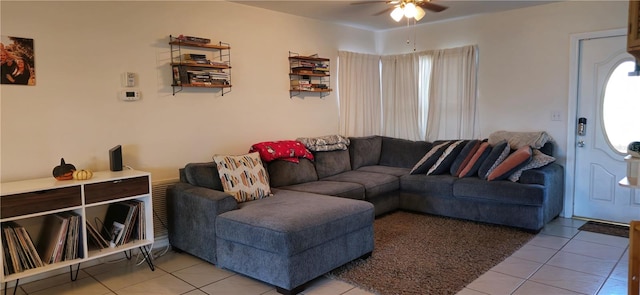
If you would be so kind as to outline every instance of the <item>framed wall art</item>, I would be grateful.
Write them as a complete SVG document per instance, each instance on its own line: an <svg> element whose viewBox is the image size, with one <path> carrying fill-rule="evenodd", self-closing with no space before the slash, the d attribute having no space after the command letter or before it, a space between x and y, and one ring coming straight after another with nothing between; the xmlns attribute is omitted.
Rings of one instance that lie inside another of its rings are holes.
<svg viewBox="0 0 640 295"><path fill-rule="evenodd" d="M29 85L33 86L36 82L35 69L34 46L34 40L27 38L8 36L0 36L0 84Z"/></svg>

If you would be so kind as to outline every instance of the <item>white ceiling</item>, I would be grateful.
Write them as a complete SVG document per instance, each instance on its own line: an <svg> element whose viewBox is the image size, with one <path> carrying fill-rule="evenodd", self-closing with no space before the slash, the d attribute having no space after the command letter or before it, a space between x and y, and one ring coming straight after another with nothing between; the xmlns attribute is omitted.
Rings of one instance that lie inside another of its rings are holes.
<svg viewBox="0 0 640 295"><path fill-rule="evenodd" d="M324 0L318 1L308 0L286 1L251 1L237 0L232 2L314 19L375 31L399 28L406 25L406 21L402 20L398 23L392 20L388 13L373 15L384 10L391 5L383 2L377 3L353 5L351 3L363 1L363 0L341 1ZM534 1L504 0L432 0L436 3L449 8L439 13L428 12L418 24L433 22L479 14L495 12L526 7L536 5L545 4L557 1L546 1L542 0Z"/></svg>

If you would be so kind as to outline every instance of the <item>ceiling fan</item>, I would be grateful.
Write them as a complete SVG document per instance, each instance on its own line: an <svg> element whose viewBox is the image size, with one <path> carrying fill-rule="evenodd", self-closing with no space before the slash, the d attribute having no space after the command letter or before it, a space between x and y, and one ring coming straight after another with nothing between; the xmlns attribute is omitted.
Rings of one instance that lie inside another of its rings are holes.
<svg viewBox="0 0 640 295"><path fill-rule="evenodd" d="M353 5L380 3L390 4L391 6L375 14L375 16L390 12L391 12L391 16L397 23L401 20L403 16L409 19L413 18L418 22L425 14L425 9L434 12L440 12L448 8L448 7L433 3L429 0L376 0L372 1L362 1L350 3Z"/></svg>

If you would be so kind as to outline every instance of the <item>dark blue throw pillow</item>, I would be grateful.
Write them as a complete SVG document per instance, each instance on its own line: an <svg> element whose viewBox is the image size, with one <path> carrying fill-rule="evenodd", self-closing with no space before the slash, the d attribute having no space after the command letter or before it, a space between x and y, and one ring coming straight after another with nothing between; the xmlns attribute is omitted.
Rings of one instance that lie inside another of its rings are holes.
<svg viewBox="0 0 640 295"><path fill-rule="evenodd" d="M465 145L451 165L450 174L454 176L459 176L461 172L469 162L476 152L480 146L481 142L480 140L471 140Z"/></svg>

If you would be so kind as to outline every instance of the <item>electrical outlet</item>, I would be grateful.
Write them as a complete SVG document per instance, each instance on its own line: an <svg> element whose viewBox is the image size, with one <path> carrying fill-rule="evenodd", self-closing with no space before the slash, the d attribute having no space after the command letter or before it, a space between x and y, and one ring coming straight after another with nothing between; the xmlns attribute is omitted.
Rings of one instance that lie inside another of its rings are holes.
<svg viewBox="0 0 640 295"><path fill-rule="evenodd" d="M551 114L551 121L562 121L562 119L561 112L559 111L552 111Z"/></svg>

